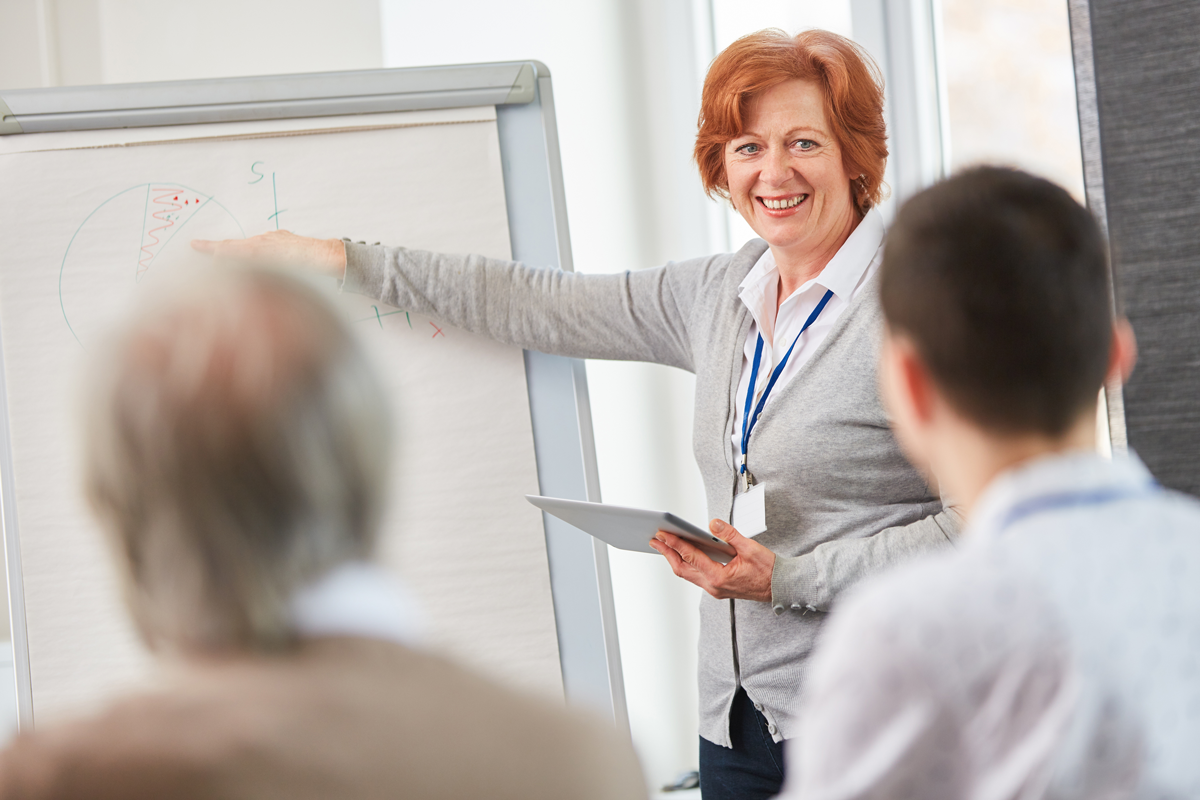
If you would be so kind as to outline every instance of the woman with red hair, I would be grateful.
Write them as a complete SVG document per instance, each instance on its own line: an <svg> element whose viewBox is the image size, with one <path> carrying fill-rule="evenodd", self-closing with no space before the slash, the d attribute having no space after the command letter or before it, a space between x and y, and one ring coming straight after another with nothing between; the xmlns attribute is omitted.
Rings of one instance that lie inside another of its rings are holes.
<svg viewBox="0 0 1200 800"><path fill-rule="evenodd" d="M714 59L705 82L695 155L707 192L727 198L759 236L738 251L628 273L581 275L482 258L300 238L282 231L219 247L234 255L306 258L353 290L525 348L575 357L652 361L690 370L697 375L694 452L703 475L713 533L733 545L738 554L725 566L665 532L652 542L678 575L702 587L700 659L700 773L704 800L772 797L783 781L782 741L795 732L794 709L807 657L829 608L842 591L860 579L913 554L947 545L957 534L959 519L906 461L894 439L877 393L876 358L882 323L875 278L885 229L877 210L887 153L881 81L869 58L853 42L831 33L811 30L794 37L769 29L739 39Z"/></svg>

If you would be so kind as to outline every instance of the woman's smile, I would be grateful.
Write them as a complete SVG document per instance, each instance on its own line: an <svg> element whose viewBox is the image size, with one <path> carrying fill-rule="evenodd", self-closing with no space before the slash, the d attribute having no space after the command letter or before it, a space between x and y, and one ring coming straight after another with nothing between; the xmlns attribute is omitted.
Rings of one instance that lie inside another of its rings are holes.
<svg viewBox="0 0 1200 800"><path fill-rule="evenodd" d="M808 192L798 194L768 197L758 196L756 200L771 217L785 217L797 213L799 208L809 196Z"/></svg>

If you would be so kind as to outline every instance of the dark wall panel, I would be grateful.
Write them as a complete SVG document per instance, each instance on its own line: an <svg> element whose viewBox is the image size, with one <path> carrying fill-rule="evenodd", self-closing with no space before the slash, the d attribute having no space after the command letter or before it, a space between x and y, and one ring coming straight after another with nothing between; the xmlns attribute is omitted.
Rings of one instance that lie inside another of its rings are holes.
<svg viewBox="0 0 1200 800"><path fill-rule="evenodd" d="M1140 347L1139 365L1124 394L1128 442L1164 485L1200 496L1200 3L1195 0L1090 0L1090 21L1105 199L1118 303L1135 327Z"/></svg>

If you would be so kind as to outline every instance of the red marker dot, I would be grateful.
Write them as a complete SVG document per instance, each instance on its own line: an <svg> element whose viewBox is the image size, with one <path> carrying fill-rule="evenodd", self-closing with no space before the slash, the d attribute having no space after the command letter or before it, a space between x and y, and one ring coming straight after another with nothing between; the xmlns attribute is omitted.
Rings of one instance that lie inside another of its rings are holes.
<svg viewBox="0 0 1200 800"><path fill-rule="evenodd" d="M175 196L173 199L177 201L178 197L179 196Z"/></svg>

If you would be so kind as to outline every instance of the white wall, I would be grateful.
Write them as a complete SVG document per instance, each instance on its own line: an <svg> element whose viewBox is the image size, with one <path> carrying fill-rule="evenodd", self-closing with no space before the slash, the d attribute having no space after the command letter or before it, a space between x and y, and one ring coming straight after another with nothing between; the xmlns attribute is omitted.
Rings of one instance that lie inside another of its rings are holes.
<svg viewBox="0 0 1200 800"><path fill-rule="evenodd" d="M381 45L378 35L379 10L377 0L253 0L205 0L201 3L157 0L100 0L101 61L105 83L375 68L381 67Z"/></svg>
<svg viewBox="0 0 1200 800"><path fill-rule="evenodd" d="M23 88L43 85L41 58L41 52L38 46L39 9L36 0L1 0L0 5L0 30L3 34L4 45L0 49L0 88Z"/></svg>
<svg viewBox="0 0 1200 800"><path fill-rule="evenodd" d="M0 88L132 82L374 68L382 66L378 0L206 0L197 3L178 0L1 0L0 5L0 31L4 31L4 46L0 48Z"/></svg>

